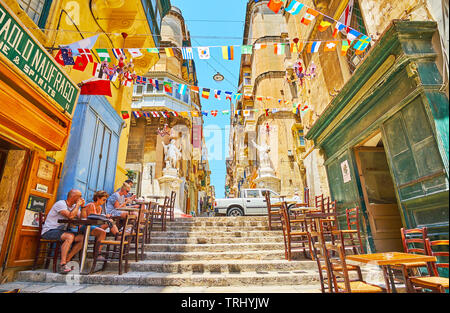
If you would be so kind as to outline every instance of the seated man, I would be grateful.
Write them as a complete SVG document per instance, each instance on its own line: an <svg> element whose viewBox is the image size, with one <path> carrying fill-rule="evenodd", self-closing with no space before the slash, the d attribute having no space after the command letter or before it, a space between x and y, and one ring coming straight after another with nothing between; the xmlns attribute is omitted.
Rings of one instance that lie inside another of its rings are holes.
<svg viewBox="0 0 450 313"><path fill-rule="evenodd" d="M106 213L107 215L111 215L112 217L121 216L119 217L124 218L126 217L128 213L123 211L119 211L121 210L119 209L124 207L129 203L133 201L135 197L134 196L127 198L124 197L127 195L131 188L129 184L125 183L124 183L122 187L108 198L106 204Z"/></svg>
<svg viewBox="0 0 450 313"><path fill-rule="evenodd" d="M65 265L71 260L73 256L81 250L83 242L83 235L66 230L66 224L57 223L59 219L72 219L78 216L80 207L84 206L84 198L83 200L81 191L73 189L67 194L67 200L61 200L56 202L52 207L48 214L42 229L42 238L49 240L62 240L61 250L60 273L65 274L71 271L72 269ZM70 248L75 240L75 244L70 251Z"/></svg>

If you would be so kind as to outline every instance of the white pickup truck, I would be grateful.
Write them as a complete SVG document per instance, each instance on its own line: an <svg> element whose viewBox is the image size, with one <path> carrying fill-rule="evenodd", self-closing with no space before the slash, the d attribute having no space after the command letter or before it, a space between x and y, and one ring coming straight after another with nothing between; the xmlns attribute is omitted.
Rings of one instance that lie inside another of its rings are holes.
<svg viewBox="0 0 450 313"><path fill-rule="evenodd" d="M244 189L240 191L240 198L232 198L216 199L214 205L215 215L239 216L250 215L267 215L267 206L265 196L266 191L270 193L271 203L280 202L280 195L275 192L271 190L265 189ZM292 199L286 199L286 201L292 201Z"/></svg>

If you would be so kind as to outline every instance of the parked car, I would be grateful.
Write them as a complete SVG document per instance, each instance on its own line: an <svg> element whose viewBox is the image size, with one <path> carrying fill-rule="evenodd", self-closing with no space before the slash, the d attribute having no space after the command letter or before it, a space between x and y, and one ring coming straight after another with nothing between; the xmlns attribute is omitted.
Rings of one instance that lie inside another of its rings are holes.
<svg viewBox="0 0 450 313"><path fill-rule="evenodd" d="M271 203L280 202L280 195L272 190L264 189L244 189L240 191L240 197L236 198L232 198L216 199L214 203L214 209L215 215L239 216L250 215L267 215L267 206L265 196L265 192L269 192L270 194ZM292 199L286 199L286 201L292 201Z"/></svg>

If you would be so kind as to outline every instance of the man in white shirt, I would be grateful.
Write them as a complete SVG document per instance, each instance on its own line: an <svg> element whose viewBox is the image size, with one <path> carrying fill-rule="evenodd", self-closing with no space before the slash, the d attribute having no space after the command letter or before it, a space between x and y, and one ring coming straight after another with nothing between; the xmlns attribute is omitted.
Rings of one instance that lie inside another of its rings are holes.
<svg viewBox="0 0 450 313"><path fill-rule="evenodd" d="M84 198L83 200L81 191L75 189L70 191L67 196L67 200L62 200L55 202L48 214L42 229L42 238L49 240L59 240L63 241L61 248L60 272L66 274L72 270L66 265L73 257L77 253L81 250L83 242L83 235L66 230L66 224L62 224L57 221L60 219L72 219L78 216L78 214L80 207L85 205ZM70 249L74 241L75 245Z"/></svg>

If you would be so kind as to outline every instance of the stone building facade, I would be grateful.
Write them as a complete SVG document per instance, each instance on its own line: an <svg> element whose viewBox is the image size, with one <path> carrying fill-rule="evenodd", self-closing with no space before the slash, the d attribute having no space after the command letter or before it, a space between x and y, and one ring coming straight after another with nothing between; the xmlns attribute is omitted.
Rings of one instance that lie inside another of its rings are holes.
<svg viewBox="0 0 450 313"><path fill-rule="evenodd" d="M166 55L164 49L160 49L160 59L145 76L149 79L158 80L158 89L150 83L143 85L135 85L131 110L153 112L158 112L159 117L131 117L131 128L126 163L126 169L133 172L136 176L137 183L134 190L137 195L143 197L168 193L163 186L164 169L166 165L164 161L164 148L173 138L176 142L176 146L181 150L182 155L177 166L178 172L177 192L176 207L187 213L192 211L197 212L201 198L207 198L210 182L207 158L203 157L205 149L205 144L202 138L202 129L203 121L201 117L183 116L174 112L201 112L201 105L198 93L191 92L181 95L178 91L178 84L197 85L197 81L194 60L183 60L180 47L191 45L189 32L185 24L181 11L173 5L167 15L163 18L161 26L161 47L173 47L175 55L171 57ZM164 88L164 83L171 83L173 91L167 92Z"/></svg>

